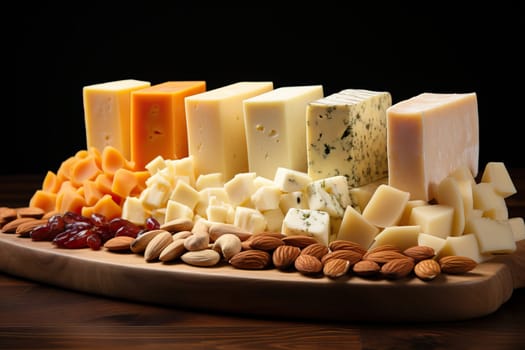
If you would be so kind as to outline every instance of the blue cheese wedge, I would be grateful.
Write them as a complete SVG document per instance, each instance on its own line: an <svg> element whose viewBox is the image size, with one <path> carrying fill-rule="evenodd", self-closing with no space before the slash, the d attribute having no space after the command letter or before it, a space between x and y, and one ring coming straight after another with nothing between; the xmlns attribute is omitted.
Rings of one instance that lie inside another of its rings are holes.
<svg viewBox="0 0 525 350"><path fill-rule="evenodd" d="M388 175L387 150L386 111L392 104L391 94L387 92L382 92L359 89L347 89L311 102L307 106L307 149L308 175L314 180L341 175L347 177L350 188L364 185L383 178Z"/></svg>

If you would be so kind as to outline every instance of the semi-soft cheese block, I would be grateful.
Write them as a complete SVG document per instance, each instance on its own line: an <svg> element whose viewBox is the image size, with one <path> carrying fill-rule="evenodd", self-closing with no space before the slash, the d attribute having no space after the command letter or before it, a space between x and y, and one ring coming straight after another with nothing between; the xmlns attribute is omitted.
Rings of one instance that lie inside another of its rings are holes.
<svg viewBox="0 0 525 350"><path fill-rule="evenodd" d="M268 178L274 178L276 170L279 166L306 172L307 168L306 143L306 105L310 102L323 97L323 85L309 85L307 86L291 86L281 87L245 100L243 104L249 171Z"/></svg>
<svg viewBox="0 0 525 350"><path fill-rule="evenodd" d="M307 107L307 151L308 173L314 180L339 175L347 176L350 188L360 186L378 180L387 176L388 167L387 162L387 152L386 109L392 105L391 93L356 89L347 89L309 103Z"/></svg>
<svg viewBox="0 0 525 350"><path fill-rule="evenodd" d="M249 171L243 110L243 101L254 96L273 90L273 82L238 82L194 95L186 97L185 102L188 139L188 153L194 157L196 175L218 172L223 173L225 182L231 179L235 174Z"/></svg>
<svg viewBox="0 0 525 350"><path fill-rule="evenodd" d="M140 170L153 159L159 155L166 159L180 159L188 156L188 147L185 105L184 98L205 91L206 85L205 81L169 81L136 91L131 94L131 120L130 147L131 159Z"/></svg>
<svg viewBox="0 0 525 350"><path fill-rule="evenodd" d="M119 150L126 159L130 159L130 106L131 92L140 89L146 88L150 86L151 82L131 79L127 79L90 85L83 88L83 97L84 115L87 146L88 149L94 147L102 151L107 145L112 146Z"/></svg>
<svg viewBox="0 0 525 350"><path fill-rule="evenodd" d="M479 139L477 97L475 93L423 93L397 103L387 109L388 170L389 184L401 190L409 192L412 199L420 199L429 201L435 197L438 184L447 176L459 168L467 166L474 177L478 174Z"/></svg>

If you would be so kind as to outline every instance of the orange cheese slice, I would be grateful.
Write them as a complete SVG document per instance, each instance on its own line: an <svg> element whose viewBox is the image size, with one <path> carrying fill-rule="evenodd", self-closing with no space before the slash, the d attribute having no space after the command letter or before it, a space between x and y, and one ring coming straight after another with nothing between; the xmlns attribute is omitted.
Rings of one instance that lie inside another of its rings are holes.
<svg viewBox="0 0 525 350"><path fill-rule="evenodd" d="M169 81L143 89L132 92L131 97L131 118L130 147L131 161L134 162L136 170L143 170L146 164L159 155L166 159L178 159L188 156L188 150L186 116L184 99L188 96L206 91L206 81Z"/></svg>

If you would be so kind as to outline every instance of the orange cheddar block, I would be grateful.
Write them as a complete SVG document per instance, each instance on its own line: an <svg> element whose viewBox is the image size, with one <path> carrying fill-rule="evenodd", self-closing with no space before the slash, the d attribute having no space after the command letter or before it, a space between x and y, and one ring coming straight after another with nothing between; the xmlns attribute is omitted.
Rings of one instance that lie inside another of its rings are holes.
<svg viewBox="0 0 525 350"><path fill-rule="evenodd" d="M91 206L95 204L105 193L101 192L96 182L94 181L89 180L84 182L83 186L84 194L86 205Z"/></svg>
<svg viewBox="0 0 525 350"><path fill-rule="evenodd" d="M132 165L124 156L118 149L112 146L107 146L102 150L101 160L101 164L103 172L108 175L113 176L117 170L122 168L131 169Z"/></svg>
<svg viewBox="0 0 525 350"><path fill-rule="evenodd" d="M77 193L76 189L71 188L67 186L63 187L57 196L57 199L55 208L58 212L63 213L70 211L75 213L80 214L83 206L85 206L85 202L84 198L81 194Z"/></svg>
<svg viewBox="0 0 525 350"><path fill-rule="evenodd" d="M71 179L71 169L76 162L77 162L77 158L75 156L71 156L62 162L57 172L58 181L60 184Z"/></svg>
<svg viewBox="0 0 525 350"><path fill-rule="evenodd" d="M118 217L120 217L122 213L122 209L120 204L115 202L113 198L110 194L105 194L93 207L93 212L104 215L108 220Z"/></svg>
<svg viewBox="0 0 525 350"><path fill-rule="evenodd" d="M77 159L75 163L71 166L70 175L71 181L74 185L78 186L82 185L84 181L89 180L94 180L102 171L97 165L95 157L86 153L86 156L80 159Z"/></svg>
<svg viewBox="0 0 525 350"><path fill-rule="evenodd" d="M42 183L42 190L46 192L48 192L57 193L60 187L61 183L59 182L58 177L54 172L50 171L49 170L46 174Z"/></svg>
<svg viewBox="0 0 525 350"><path fill-rule="evenodd" d="M55 210L56 206L56 202L57 194L52 192L41 190L37 190L30 199L29 206L39 208L46 212L50 212Z"/></svg>
<svg viewBox="0 0 525 350"><path fill-rule="evenodd" d="M188 148L185 103L185 97L204 92L206 88L206 81L169 81L139 90L133 91L131 95L131 107L130 160L135 163L136 170L144 170L146 164L159 155L166 159L179 159L188 156Z"/></svg>
<svg viewBox="0 0 525 350"><path fill-rule="evenodd" d="M122 198L129 196L138 183L137 178L133 173L135 172L122 168L115 172L112 184L111 191Z"/></svg>
<svg viewBox="0 0 525 350"><path fill-rule="evenodd" d="M101 150L108 145L116 148L123 154L125 158L129 159L130 153L129 139L130 137L130 96L133 91L151 86L151 82L131 79L121 80L90 85L83 88L83 95L84 115L86 134L87 148L95 147Z"/></svg>

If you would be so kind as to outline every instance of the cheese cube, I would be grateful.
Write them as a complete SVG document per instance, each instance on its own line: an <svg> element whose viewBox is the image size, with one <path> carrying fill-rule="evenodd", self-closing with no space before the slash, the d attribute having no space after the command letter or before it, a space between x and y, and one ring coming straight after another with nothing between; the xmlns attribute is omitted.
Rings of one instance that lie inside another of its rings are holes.
<svg viewBox="0 0 525 350"><path fill-rule="evenodd" d="M267 224L266 229L267 230L271 232L281 232L281 229L284 218L284 215L280 209L272 209L270 210L266 210L261 212L265 218Z"/></svg>
<svg viewBox="0 0 525 350"><path fill-rule="evenodd" d="M224 184L224 178L222 173L211 173L207 174L202 174L197 177L195 184L195 189L199 191L205 188L214 187L222 187Z"/></svg>
<svg viewBox="0 0 525 350"><path fill-rule="evenodd" d="M165 216L165 223L173 220L182 218L186 219L193 220L194 214L193 209L183 204L173 200L168 200L167 202Z"/></svg>
<svg viewBox="0 0 525 350"><path fill-rule="evenodd" d="M497 193L492 183L488 182L480 182L472 187L473 189L473 205L474 209L481 209L483 212L483 216L498 220L508 220L508 209L504 197L503 197Z"/></svg>
<svg viewBox="0 0 525 350"><path fill-rule="evenodd" d="M308 205L306 195L301 191L296 191L290 192L281 193L279 203L279 208L283 213L287 213L289 209L293 208L302 209L308 209Z"/></svg>
<svg viewBox="0 0 525 350"><path fill-rule="evenodd" d="M182 181L178 181L170 195L169 199L176 201L187 206L193 210L198 202L199 202L200 198L199 192L187 183Z"/></svg>
<svg viewBox="0 0 525 350"><path fill-rule="evenodd" d="M356 242L366 249L370 246L379 232L379 228L369 222L356 210L351 206L347 206L345 210L343 218L336 236L337 240L346 240Z"/></svg>
<svg viewBox="0 0 525 350"><path fill-rule="evenodd" d="M444 246L441 250L438 256L438 259L444 256L451 256L451 255L468 257L479 263L480 263L489 259L490 255L480 253L479 245L475 235L472 233L468 234L465 234L461 236L449 236L445 238L446 242Z"/></svg>
<svg viewBox="0 0 525 350"><path fill-rule="evenodd" d="M185 97L204 92L207 84L203 81L169 81L131 92L131 104L130 151L131 161L135 162L136 168L143 169L147 163L159 155L166 159L178 159L188 156L188 148L185 105L184 101Z"/></svg>
<svg viewBox="0 0 525 350"><path fill-rule="evenodd" d="M223 173L226 182L236 174L249 171L242 101L273 89L273 82L239 82L194 95L186 97L185 106L187 125L189 154L194 156L196 175L218 172Z"/></svg>
<svg viewBox="0 0 525 350"><path fill-rule="evenodd" d="M434 93L423 93L398 103L387 109L388 151L388 168L389 184L401 190L411 193L411 199L422 199L428 201L435 198L436 188L441 181L451 173L462 166L467 166L475 178L478 171L479 137L477 98L475 93L460 93L456 94Z"/></svg>
<svg viewBox="0 0 525 350"><path fill-rule="evenodd" d="M386 134L386 109L391 106L392 101L390 93L372 91L360 89L347 89L309 103L307 107L307 146L308 174L315 180L338 175L343 175L347 177L350 187L357 187L377 180L386 176L388 168L387 163Z"/></svg>
<svg viewBox="0 0 525 350"><path fill-rule="evenodd" d="M418 235L417 244L417 245L422 246L427 246L433 248L435 255L439 257L440 253L445 246L447 242L446 238L444 238L433 235L426 233L422 232Z"/></svg>
<svg viewBox="0 0 525 350"><path fill-rule="evenodd" d="M306 104L323 97L323 89L321 85L309 85L307 86L293 86L281 87L247 99L243 101L244 118L248 156L249 172L255 172L259 175L270 178L274 176L276 169L280 166L305 172L307 171L306 141Z"/></svg>
<svg viewBox="0 0 525 350"><path fill-rule="evenodd" d="M503 162L488 162L485 167L481 178L481 182L487 182L492 183L496 192L505 198L506 198L518 192Z"/></svg>
<svg viewBox="0 0 525 350"><path fill-rule="evenodd" d="M251 199L252 194L255 192L255 188L254 181L256 174L252 172L247 173L243 173L235 174L234 177L229 180L224 184L224 188L228 195L229 201L235 206L244 204Z"/></svg>
<svg viewBox="0 0 525 350"><path fill-rule="evenodd" d="M379 185L384 184L388 184L388 179L389 178L385 177L365 185L354 187L349 189L349 193L351 201L351 205L360 212L362 212L368 203L371 197Z"/></svg>
<svg viewBox="0 0 525 350"><path fill-rule="evenodd" d="M137 90L149 87L151 82L131 79L121 80L90 85L83 88L83 95L84 115L87 145L88 149L95 147L101 151L107 146L112 146L121 152L125 159L130 159L130 108L131 92Z"/></svg>
<svg viewBox="0 0 525 350"><path fill-rule="evenodd" d="M151 174L149 175L154 175L160 170L165 168L166 166L165 160L161 155L157 155L156 157L151 160L145 165L145 169Z"/></svg>
<svg viewBox="0 0 525 350"><path fill-rule="evenodd" d="M239 206L238 205L235 209L234 225L239 228L245 231L253 233L259 233L265 231L267 226L265 217L256 209Z"/></svg>
<svg viewBox="0 0 525 350"><path fill-rule="evenodd" d="M283 167L278 167L275 173L274 178L274 182L277 187L283 192L290 192L301 191L305 189L312 181L311 177L307 173Z"/></svg>
<svg viewBox="0 0 525 350"><path fill-rule="evenodd" d="M278 187L272 184L273 185L264 186L260 187L255 191L251 197L251 201L256 209L262 212L263 211L277 209L280 211L279 206L281 192Z"/></svg>
<svg viewBox="0 0 525 350"><path fill-rule="evenodd" d="M511 227L507 221L499 221L484 217L479 218L473 218L470 223L472 230L478 241L480 253L484 254L488 253L493 254L497 254L501 253L506 254L514 252L517 248L515 243L514 234Z"/></svg>
<svg viewBox="0 0 525 350"><path fill-rule="evenodd" d="M509 218L507 222L508 222L513 233L514 239L515 241L519 241L525 239L525 223L523 218L521 217L512 217L514 218Z"/></svg>
<svg viewBox="0 0 525 350"><path fill-rule="evenodd" d="M409 199L410 194L406 192L385 184L383 184L378 186L378 187L370 199L362 214L364 218L376 226L384 228L385 227L397 225L403 213L405 207Z"/></svg>
<svg viewBox="0 0 525 350"><path fill-rule="evenodd" d="M436 197L437 203L448 206L453 208L453 219L450 232L451 235L456 236L463 234L465 223L465 212L463 198L458 182L454 177L448 176L440 182L437 189Z"/></svg>
<svg viewBox="0 0 525 350"><path fill-rule="evenodd" d="M409 223L411 213L413 208L420 206L428 205L428 202L427 202L423 200L409 200L406 205L402 215L398 223L398 225L408 225Z"/></svg>
<svg viewBox="0 0 525 350"><path fill-rule="evenodd" d="M146 219L149 214L146 210L139 198L135 197L127 197L124 201L122 208L122 218L123 218L137 225L145 225Z"/></svg>
<svg viewBox="0 0 525 350"><path fill-rule="evenodd" d="M429 205L414 207L411 212L409 220L409 225L418 225L421 227L421 231L430 234L445 238L451 235L454 216L454 208L446 205L435 204L433 205Z"/></svg>
<svg viewBox="0 0 525 350"><path fill-rule="evenodd" d="M326 212L308 209L290 209L286 214L283 221L281 232L286 235L308 235L314 237L319 242L327 246L328 246L331 229L330 224L330 216Z"/></svg>
<svg viewBox="0 0 525 350"><path fill-rule="evenodd" d="M331 217L342 218L346 208L350 203L350 199L347 180L345 176L340 175L314 181L311 184L307 186L306 191L308 198L308 208L315 210L319 210L327 212Z"/></svg>
<svg viewBox="0 0 525 350"><path fill-rule="evenodd" d="M393 226L384 228L381 232L377 234L375 238L373 243L371 244L370 249L383 245L393 245L397 247L402 250L404 250L410 247L418 245L418 238L422 228L418 225L408 225L406 226Z"/></svg>

